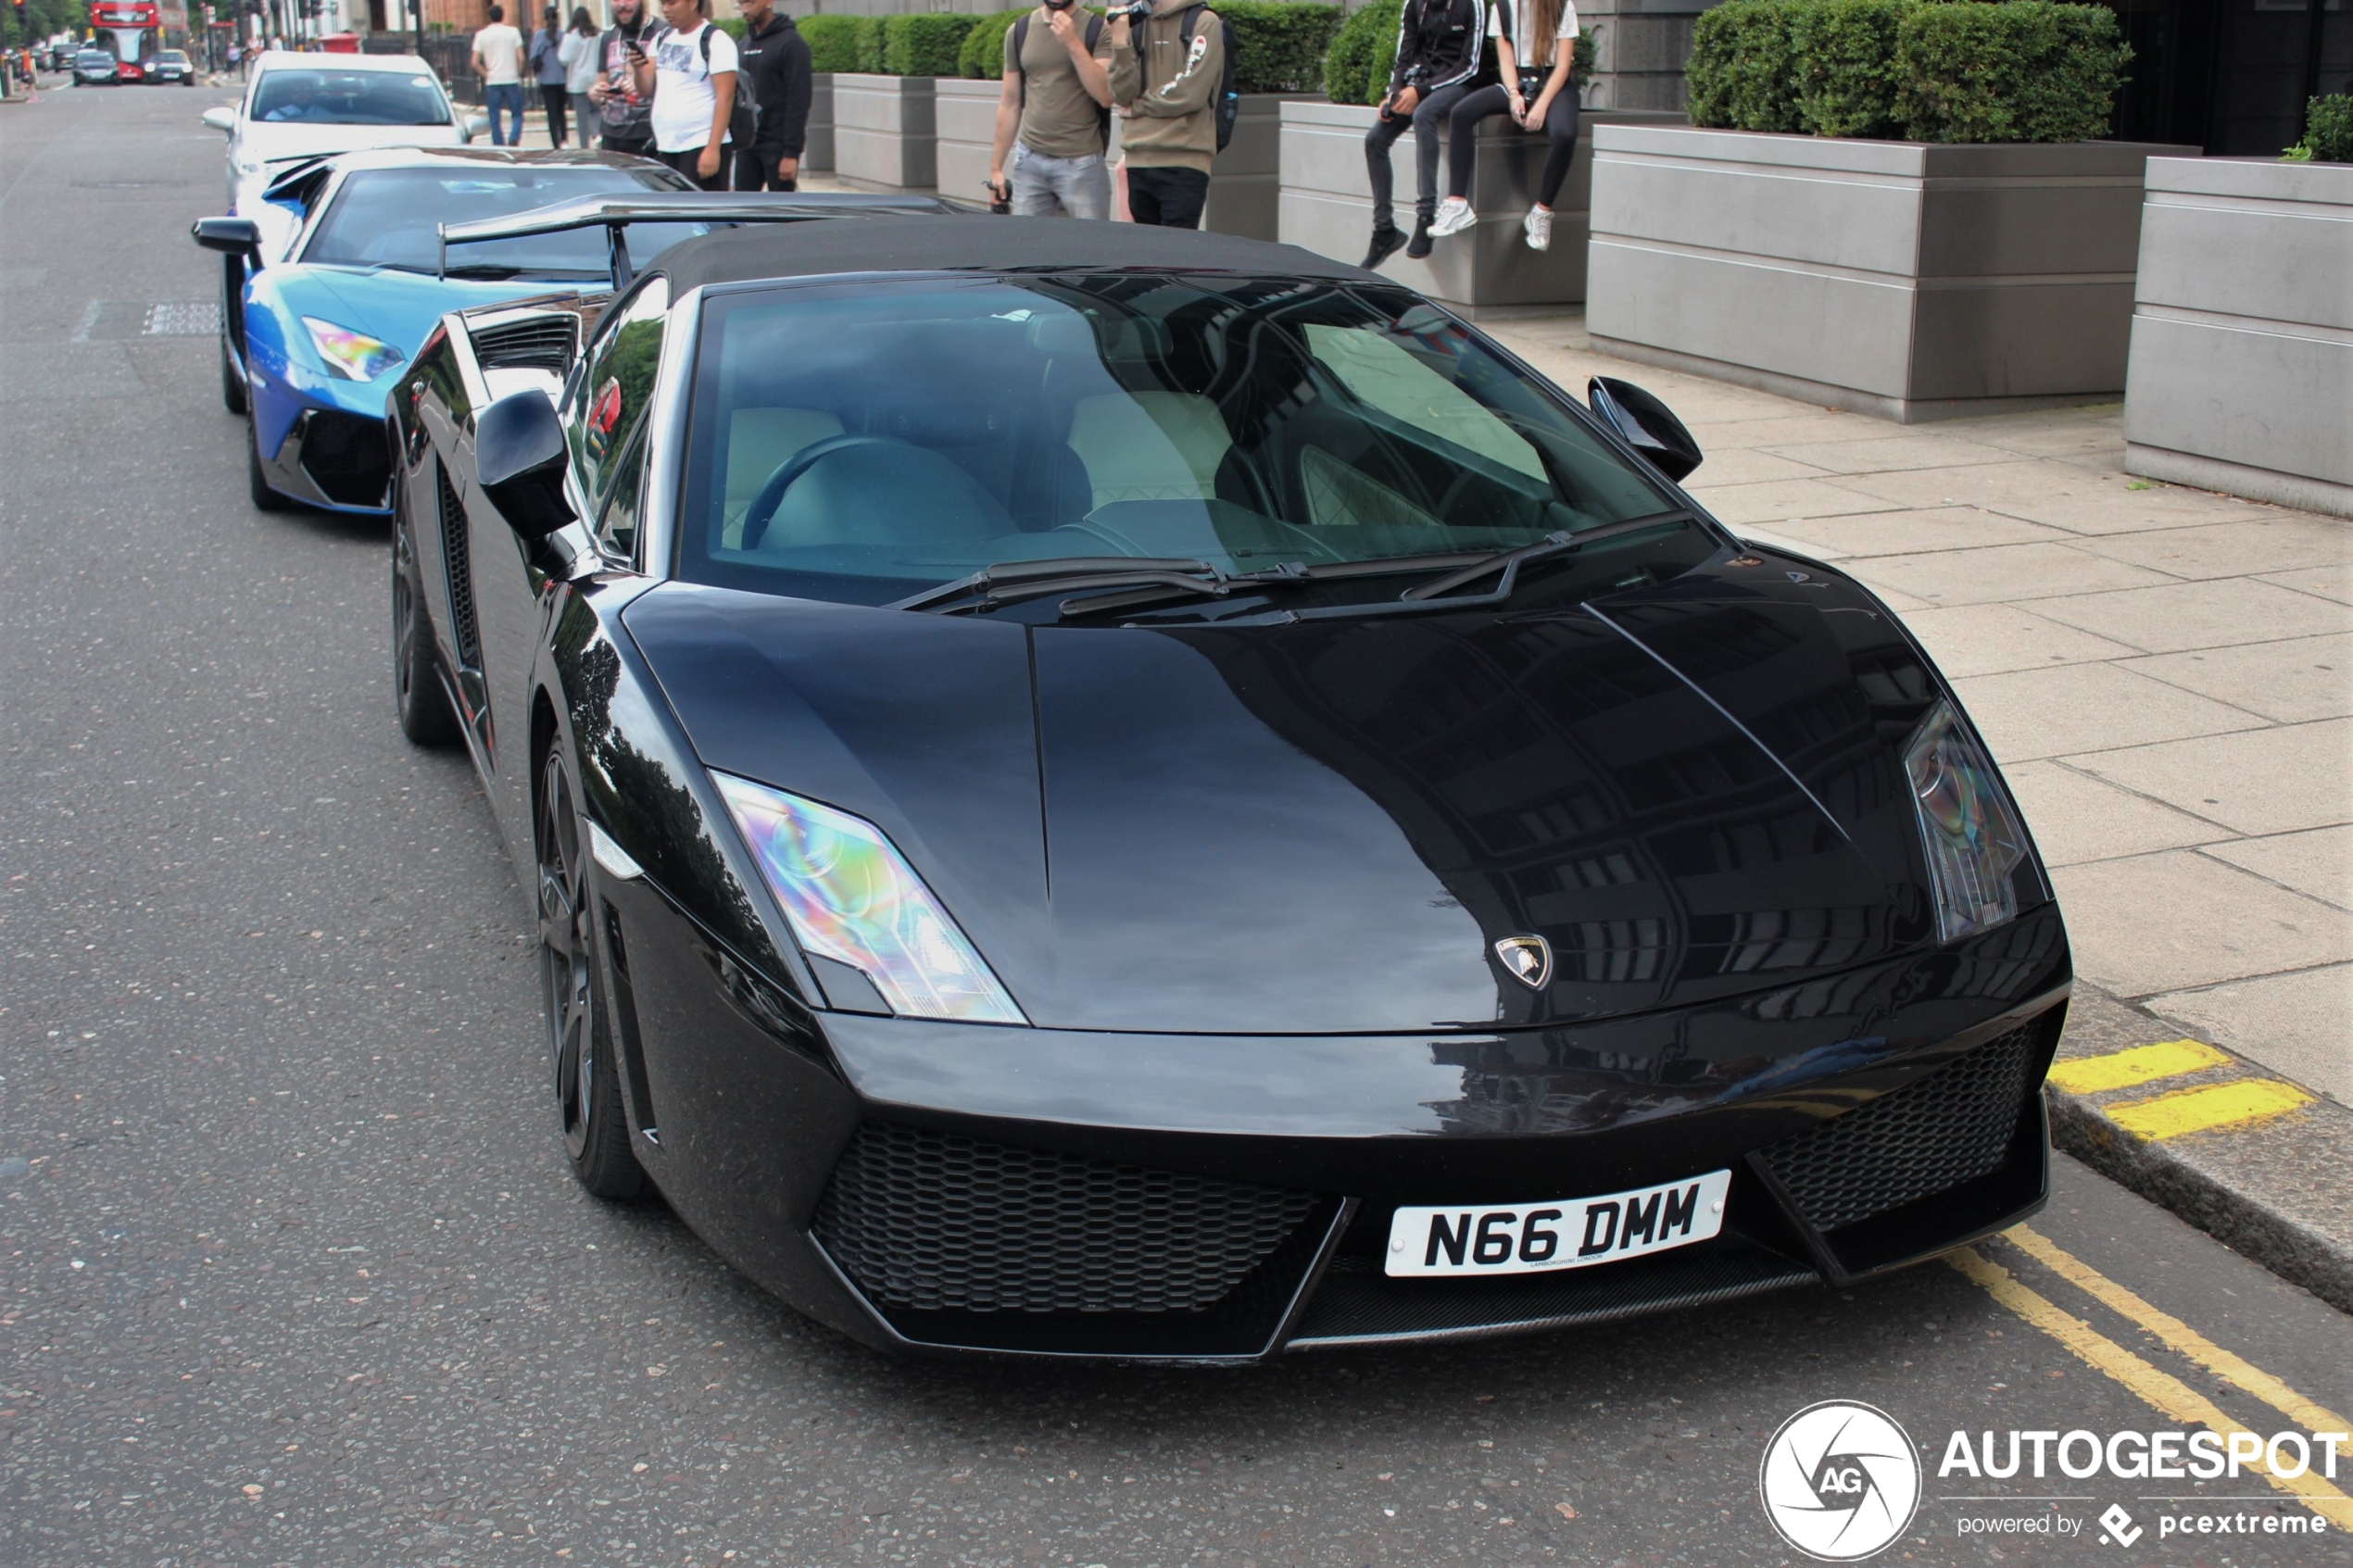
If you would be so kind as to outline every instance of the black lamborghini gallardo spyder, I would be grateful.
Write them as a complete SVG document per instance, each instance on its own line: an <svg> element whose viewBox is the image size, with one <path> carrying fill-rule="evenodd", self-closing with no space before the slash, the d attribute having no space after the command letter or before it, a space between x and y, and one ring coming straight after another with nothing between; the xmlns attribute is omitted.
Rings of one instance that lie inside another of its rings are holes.
<svg viewBox="0 0 2353 1568"><path fill-rule="evenodd" d="M1985 746L1919 646L1872 593L1827 566L1741 541L1677 487L1700 455L1671 412L1624 382L1569 397L1453 315L1387 280L1290 248L1155 228L874 211L722 229L678 244L606 291L449 315L393 393L395 669L402 723L421 742L462 737L534 886L561 1134L581 1181L616 1199L651 1184L719 1251L807 1314L890 1349L1204 1361L1576 1323L1893 1269L2008 1225L2045 1199L2047 1136L2039 1088L2067 1004L2070 950L2043 866ZM619 202L501 221L501 233L646 218ZM673 220L701 195L636 203Z"/></svg>

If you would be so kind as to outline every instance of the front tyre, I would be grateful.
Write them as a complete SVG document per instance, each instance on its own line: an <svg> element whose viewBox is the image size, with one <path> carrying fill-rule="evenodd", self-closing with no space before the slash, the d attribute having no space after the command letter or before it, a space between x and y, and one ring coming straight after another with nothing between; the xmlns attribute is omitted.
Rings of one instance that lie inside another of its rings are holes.
<svg viewBox="0 0 2353 1568"><path fill-rule="evenodd" d="M440 679L431 626L419 585L419 574L407 522L404 485L396 470L395 478L391 596L393 629L393 671L397 715L405 736L421 746L445 747L459 739L458 721Z"/></svg>
<svg viewBox="0 0 2353 1568"><path fill-rule="evenodd" d="M540 768L535 815L538 904L547 1026L565 1148L576 1177L590 1193L611 1201L635 1198L646 1180L630 1147L603 1000L607 994L593 927L592 902L586 878L585 834L560 741L553 741Z"/></svg>

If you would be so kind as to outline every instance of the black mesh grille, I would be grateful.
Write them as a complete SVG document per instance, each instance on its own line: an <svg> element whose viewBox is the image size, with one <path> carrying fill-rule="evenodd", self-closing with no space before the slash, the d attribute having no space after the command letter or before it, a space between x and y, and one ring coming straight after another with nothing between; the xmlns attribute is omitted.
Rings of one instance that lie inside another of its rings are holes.
<svg viewBox="0 0 2353 1568"><path fill-rule="evenodd" d="M481 669L481 655L471 571L468 524L464 506L448 476L446 466L436 461L440 530L450 604L452 633L461 665L473 670Z"/></svg>
<svg viewBox="0 0 2353 1568"><path fill-rule="evenodd" d="M2024 1107L2029 1065L2035 1053L2040 1026L2030 1024L1997 1037L1918 1081L1765 1149L1764 1158L1816 1230L1828 1233L1988 1173L2001 1164Z"/></svg>
<svg viewBox="0 0 2353 1568"><path fill-rule="evenodd" d="M390 457L383 420L337 411L317 410L305 416L300 452L301 465L326 497L344 506L384 506L390 475Z"/></svg>
<svg viewBox="0 0 2353 1568"><path fill-rule="evenodd" d="M568 370L574 346L576 320L567 314L531 319L473 331L471 336L479 366L484 370L506 368L535 368L561 375Z"/></svg>
<svg viewBox="0 0 2353 1568"><path fill-rule="evenodd" d="M1200 1312L1215 1306L1306 1221L1319 1201L1312 1195L1239 1185L985 1142L927 1130L868 1123L850 1143L820 1202L813 1229L829 1254L877 1305L903 1310L979 1312Z"/></svg>

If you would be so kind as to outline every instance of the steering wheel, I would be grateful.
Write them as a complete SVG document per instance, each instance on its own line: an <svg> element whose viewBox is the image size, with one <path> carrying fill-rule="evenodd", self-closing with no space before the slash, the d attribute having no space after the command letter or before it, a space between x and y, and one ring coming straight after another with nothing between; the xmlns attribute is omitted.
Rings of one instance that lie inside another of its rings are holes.
<svg viewBox="0 0 2353 1568"><path fill-rule="evenodd" d="M862 434L843 434L824 438L801 448L773 470L749 503L744 515L740 548L749 551L758 548L788 488L821 459L837 452L864 445L901 447L909 445L892 438Z"/></svg>

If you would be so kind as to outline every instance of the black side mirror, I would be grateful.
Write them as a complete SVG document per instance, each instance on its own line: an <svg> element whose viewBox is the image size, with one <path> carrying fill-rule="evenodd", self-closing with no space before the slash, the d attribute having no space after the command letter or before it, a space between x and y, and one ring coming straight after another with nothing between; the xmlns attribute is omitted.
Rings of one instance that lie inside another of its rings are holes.
<svg viewBox="0 0 2353 1568"><path fill-rule="evenodd" d="M1703 453L1686 428L1661 400L1634 383L1613 378L1592 377L1588 389L1589 408L1611 426L1632 447L1672 481L1680 482L1703 462Z"/></svg>
<svg viewBox="0 0 2353 1568"><path fill-rule="evenodd" d="M498 399L476 417L474 434L476 475L482 491L522 540L536 545L576 520L562 488L567 455L560 420L548 397L538 390L522 390Z"/></svg>
<svg viewBox="0 0 2353 1568"><path fill-rule="evenodd" d="M246 257L258 264L261 234L258 226L253 220L232 217L208 217L197 220L192 227L192 238L201 247Z"/></svg>

